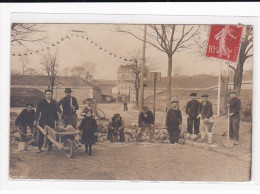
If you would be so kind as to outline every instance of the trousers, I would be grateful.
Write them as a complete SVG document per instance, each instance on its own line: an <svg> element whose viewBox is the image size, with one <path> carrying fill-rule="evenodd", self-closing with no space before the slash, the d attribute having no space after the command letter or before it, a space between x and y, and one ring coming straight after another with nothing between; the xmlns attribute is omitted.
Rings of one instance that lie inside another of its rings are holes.
<svg viewBox="0 0 260 194"><path fill-rule="evenodd" d="M170 138L170 142L171 144L178 143L180 135L180 131L179 124L173 124L169 126L168 125L167 130L168 131Z"/></svg>
<svg viewBox="0 0 260 194"><path fill-rule="evenodd" d="M39 133L38 140L38 149L41 149L43 144L44 144L44 135L39 129L38 132ZM39 124L40 126L40 127L44 128L45 125L47 125L52 128L56 127L55 126L55 121L48 122L44 123L46 122L41 122L41 120ZM52 142L50 141L48 141L48 147L51 148L52 148Z"/></svg>
<svg viewBox="0 0 260 194"><path fill-rule="evenodd" d="M111 141L109 142L114 142L118 141L118 137L116 133L115 135L113 132L113 129L109 127L108 130L108 134L107 139ZM123 127L118 133L119 133L119 141L121 142L125 142L124 129Z"/></svg>
<svg viewBox="0 0 260 194"><path fill-rule="evenodd" d="M29 127L31 131L32 135L33 133L33 126L32 125L22 124L19 123L18 125L19 129L23 134L21 134L21 140L22 142L26 142L27 127Z"/></svg>
<svg viewBox="0 0 260 194"><path fill-rule="evenodd" d="M187 117L187 131L190 135L191 134L193 133L192 129L194 125L194 134L198 134L199 133L200 119L196 119L196 118L189 117L188 119Z"/></svg>
<svg viewBox="0 0 260 194"><path fill-rule="evenodd" d="M150 125L152 124L148 124L142 123L140 129L139 134L138 132L137 136L136 140L138 141L141 141L141 138L145 129L148 128L149 132L149 140L153 140L154 136L155 129L153 129L155 128Z"/></svg>
<svg viewBox="0 0 260 194"><path fill-rule="evenodd" d="M76 129L77 123L77 115L75 114L71 114L73 115L63 115L63 120L66 128L67 125L71 125L72 127Z"/></svg>
<svg viewBox="0 0 260 194"><path fill-rule="evenodd" d="M229 130L229 138L232 140L239 141L239 133L240 121L240 117L238 116L232 116L230 117Z"/></svg>
<svg viewBox="0 0 260 194"><path fill-rule="evenodd" d="M206 121L205 119L202 119L202 125L201 134L201 138L203 141L206 137L206 135L208 139L208 143L212 143L213 139L213 131L212 133L213 129L214 119L215 118L211 117Z"/></svg>

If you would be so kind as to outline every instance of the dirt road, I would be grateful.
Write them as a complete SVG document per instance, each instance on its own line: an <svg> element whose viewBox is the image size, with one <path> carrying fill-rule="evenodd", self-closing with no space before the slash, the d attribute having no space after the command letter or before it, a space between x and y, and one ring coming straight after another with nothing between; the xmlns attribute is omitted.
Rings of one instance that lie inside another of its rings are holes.
<svg viewBox="0 0 260 194"><path fill-rule="evenodd" d="M42 153L36 153L28 152L11 154L11 161L10 176L13 178L46 179L73 179L96 180L139 180L184 181L248 181L250 176L250 162L241 161L231 157L216 153L204 149L187 146L176 146L169 144L130 143L121 143L112 144L109 142L103 142L102 144L98 144L94 147L93 156L87 156L82 149L78 150L74 157L70 159L65 158L61 151L55 150L50 152L46 151Z"/></svg>

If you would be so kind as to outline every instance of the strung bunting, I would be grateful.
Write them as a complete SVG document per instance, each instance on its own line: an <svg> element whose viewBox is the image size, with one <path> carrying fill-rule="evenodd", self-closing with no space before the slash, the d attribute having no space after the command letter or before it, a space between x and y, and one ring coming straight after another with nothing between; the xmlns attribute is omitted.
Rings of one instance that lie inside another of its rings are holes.
<svg viewBox="0 0 260 194"><path fill-rule="evenodd" d="M97 44L94 45L97 46Z"/></svg>
<svg viewBox="0 0 260 194"><path fill-rule="evenodd" d="M124 61L127 61L127 59L124 59Z"/></svg>
<svg viewBox="0 0 260 194"><path fill-rule="evenodd" d="M52 46L55 46L53 43Z"/></svg>
<svg viewBox="0 0 260 194"><path fill-rule="evenodd" d="M32 51L30 54L32 55Z"/></svg>
<svg viewBox="0 0 260 194"><path fill-rule="evenodd" d="M60 42L57 42L58 45Z"/></svg>
<svg viewBox="0 0 260 194"><path fill-rule="evenodd" d="M12 56L15 56L17 54L12 54Z"/></svg>
<svg viewBox="0 0 260 194"><path fill-rule="evenodd" d="M18 54L18 56L21 56L21 54Z"/></svg>
<svg viewBox="0 0 260 194"><path fill-rule="evenodd" d="M44 51L44 49L41 50Z"/></svg>
<svg viewBox="0 0 260 194"><path fill-rule="evenodd" d="M36 50L37 53L40 51Z"/></svg>
<svg viewBox="0 0 260 194"><path fill-rule="evenodd" d="M101 50L102 50L101 46L100 49Z"/></svg>
<svg viewBox="0 0 260 194"><path fill-rule="evenodd" d="M46 48L49 49L49 47Z"/></svg>
<svg viewBox="0 0 260 194"><path fill-rule="evenodd" d="M65 40L63 39L62 37L61 41Z"/></svg>
<svg viewBox="0 0 260 194"><path fill-rule="evenodd" d="M108 53L111 55L112 55L112 53Z"/></svg>
<svg viewBox="0 0 260 194"><path fill-rule="evenodd" d="M24 53L25 56L28 56L26 55L28 54Z"/></svg>
<svg viewBox="0 0 260 194"><path fill-rule="evenodd" d="M113 56L116 57L116 55Z"/></svg>

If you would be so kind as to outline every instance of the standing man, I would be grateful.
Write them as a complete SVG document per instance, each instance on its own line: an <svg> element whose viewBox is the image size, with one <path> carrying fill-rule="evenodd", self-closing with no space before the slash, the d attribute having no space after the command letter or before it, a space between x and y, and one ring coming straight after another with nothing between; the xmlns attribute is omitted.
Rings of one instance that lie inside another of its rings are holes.
<svg viewBox="0 0 260 194"><path fill-rule="evenodd" d="M76 129L77 123L77 117L76 110L80 109L79 108L77 100L75 97L71 96L72 91L71 88L65 88L65 92L64 90L66 96L61 99L58 103L57 105L60 113L61 111L59 108L61 104L63 109L62 114L62 119L64 120L65 126L66 128L68 124L69 125L70 125Z"/></svg>
<svg viewBox="0 0 260 194"><path fill-rule="evenodd" d="M234 140L234 146L238 145L239 137L239 131L240 117L240 113L241 103L240 99L237 98L237 94L235 90L234 90L230 92L230 97L228 105L229 107L229 115L228 115L230 119L229 126L229 136L230 140Z"/></svg>
<svg viewBox="0 0 260 194"><path fill-rule="evenodd" d="M124 110L123 108L124 112L129 110L128 109L128 108L126 100L124 103Z"/></svg>
<svg viewBox="0 0 260 194"><path fill-rule="evenodd" d="M34 131L34 125L35 111L31 108L33 108L33 105L29 103L27 105L26 103L26 108L22 110L22 111L16 119L15 122L15 126L18 126L21 133L21 141L25 142L26 141L27 127L29 127L31 131L31 134L35 134Z"/></svg>
<svg viewBox="0 0 260 194"><path fill-rule="evenodd" d="M169 134L170 138L170 142L171 144L178 143L181 129L180 126L182 122L182 115L180 110L179 109L178 105L178 101L172 101L171 104L171 108L168 110L166 120L166 124L167 130Z"/></svg>
<svg viewBox="0 0 260 194"><path fill-rule="evenodd" d="M140 132L138 134L136 139L137 141L141 141L141 138L145 129L148 128L149 130L149 140L151 143L155 140L153 140L154 136L154 116L152 112L146 107L145 106L142 108L142 112L139 115L139 121L138 119L139 128Z"/></svg>
<svg viewBox="0 0 260 194"><path fill-rule="evenodd" d="M35 116L36 123L37 123L39 119L39 123L40 127L44 128L45 124L46 125L52 128L55 128L55 121L58 121L59 117L57 112L58 110L57 103L56 101L52 99L53 94L52 90L48 89L49 90L45 90L45 99L41 100L38 105L36 112L36 118ZM42 152L42 149L41 149L44 142L44 135L39 130L38 149L38 153ZM48 150L50 151L52 148L52 142L49 142L48 145Z"/></svg>
<svg viewBox="0 0 260 194"><path fill-rule="evenodd" d="M197 93L191 93L190 96L191 96L191 100L187 103L186 109L187 123L187 131L190 135L193 134L192 128L194 124L194 134L198 135L199 131L200 122L200 118L198 117L199 111L200 102L196 100Z"/></svg>
<svg viewBox="0 0 260 194"><path fill-rule="evenodd" d="M205 140L205 139L207 135L208 141L208 143L211 144L213 143L213 134L212 130L214 122L213 112L212 103L208 101L208 94L204 94L201 96L203 100L202 101L200 104L199 109L199 118L201 118L203 125L202 129L201 130L201 142Z"/></svg>

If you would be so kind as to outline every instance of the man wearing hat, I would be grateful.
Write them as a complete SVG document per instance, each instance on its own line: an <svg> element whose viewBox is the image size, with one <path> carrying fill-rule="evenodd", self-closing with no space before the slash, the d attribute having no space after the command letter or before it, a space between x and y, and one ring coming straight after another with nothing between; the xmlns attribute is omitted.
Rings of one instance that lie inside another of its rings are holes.
<svg viewBox="0 0 260 194"><path fill-rule="evenodd" d="M172 101L171 104L171 108L168 110L166 118L166 124L167 130L169 134L170 138L170 142L171 144L178 143L181 130L180 126L182 122L182 115L180 110L179 109L178 105L178 101Z"/></svg>
<svg viewBox="0 0 260 194"><path fill-rule="evenodd" d="M44 128L45 125L47 125L52 128L55 128L55 121L58 121L59 117L58 114L58 110L57 103L53 98L52 100L53 94L52 90L48 89L46 90L45 91L45 98L39 102L36 110L36 114L35 119L37 123L39 119L39 123L40 127ZM42 149L41 149L44 142L44 136L42 132L40 130L39 132L38 147L39 151L37 152L42 152ZM52 148L52 142L49 141L48 144L48 150L51 150Z"/></svg>
<svg viewBox="0 0 260 194"><path fill-rule="evenodd" d="M57 104L58 108L62 105L62 110L63 108L62 114L62 118L64 121L65 127L68 125L72 125L75 129L77 125L77 119L76 110L80 109L79 108L77 100L75 97L71 96L72 91L71 88L65 88L65 92L64 90L66 96L61 99ZM61 111L59 108L59 112L61 113Z"/></svg>
<svg viewBox="0 0 260 194"><path fill-rule="evenodd" d="M199 109L199 116L197 117L201 118L203 126L201 130L201 141L204 141L207 135L208 141L208 143L211 144L213 143L213 134L212 130L214 122L213 113L212 103L208 101L208 94L204 94L201 96L203 100L202 101L200 104Z"/></svg>
<svg viewBox="0 0 260 194"><path fill-rule="evenodd" d="M187 122L187 131L190 135L191 134L193 133L192 129L194 124L194 134L198 135L199 131L200 122L200 118L198 117L199 111L200 102L196 100L197 93L190 93L191 99L192 100L188 101L186 108Z"/></svg>
<svg viewBox="0 0 260 194"><path fill-rule="evenodd" d="M237 145L239 140L239 131L240 117L240 113L241 103L240 99L237 98L237 94L235 90L231 90L233 91L230 91L230 97L228 105L229 107L229 115L228 115L230 119L229 126L229 138L232 140L234 140L234 145Z"/></svg>
<svg viewBox="0 0 260 194"><path fill-rule="evenodd" d="M25 142L26 141L27 127L29 127L31 131L31 134L34 134L34 123L35 111L33 109L33 105L29 103L27 105L26 103L26 108L22 110L22 111L16 119L15 122L15 126L18 126L21 133L21 141Z"/></svg>
<svg viewBox="0 0 260 194"><path fill-rule="evenodd" d="M147 108L149 107L144 106L143 108L142 106L142 111L139 115L138 123L140 132L137 135L136 139L137 141L141 141L141 138L145 129L148 128L149 130L149 139L151 143L155 140L153 140L154 136L154 116L152 112Z"/></svg>

